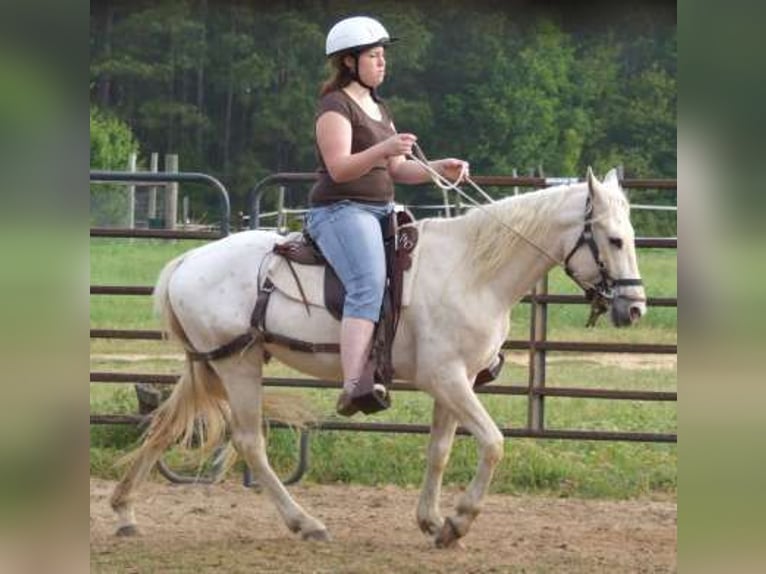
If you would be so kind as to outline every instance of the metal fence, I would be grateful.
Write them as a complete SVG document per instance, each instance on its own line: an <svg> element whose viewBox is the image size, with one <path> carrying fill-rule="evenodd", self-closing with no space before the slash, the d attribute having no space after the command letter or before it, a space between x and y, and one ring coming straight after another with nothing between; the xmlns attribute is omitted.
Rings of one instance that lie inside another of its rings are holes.
<svg viewBox="0 0 766 574"><path fill-rule="evenodd" d="M316 173L287 173L272 174L259 181L249 190L247 198L248 211L243 220L245 225L252 229L265 228L264 219L275 219L275 225L268 227L280 231L287 231L287 217L291 215L301 215L306 212L306 208L290 208L285 206L285 185L313 183L318 178ZM485 176L475 176L471 178L478 186L511 187L514 194L519 192L519 187L540 188L577 182L579 178L549 177ZM448 217L461 214L472 205L464 203L460 195L455 194L454 203L450 200L448 192L443 192L443 203L429 205L421 203L403 206L414 211L425 212L428 216L441 215ZM624 189L676 190L676 180L650 179L624 179L620 181ZM678 211L675 205L656 205L641 203L632 203L631 208L637 211ZM262 212L261 203L264 195L268 190L277 192L276 206L274 210L267 212Z"/></svg>
<svg viewBox="0 0 766 574"><path fill-rule="evenodd" d="M547 398L577 398L644 401L677 401L677 392L664 392L546 386L546 362L548 351L568 352L652 354L677 354L677 344L667 344L548 341L548 311L550 305L587 305L582 295L549 294L547 275L522 302L531 306L529 338L504 341L505 350L526 351L529 356L527 385L488 385L477 388L477 393L526 397L528 405L527 425L522 428L500 428L504 436L555 439L658 442L673 443L678 440L675 433L549 429L545 427L545 406ZM91 172L91 181L150 182L192 181L209 183L221 197L221 218L218 232L146 229L90 229L90 237L148 237L170 239L214 239L229 233L230 205L227 191L219 181L205 174L182 173L164 174L116 172ZM260 201L266 191L284 183L314 181L315 174L280 173L267 177L256 184L248 193L249 227L257 226L260 219ZM429 433L429 425L370 422L352 422L325 420L316 424L317 430L345 430L400 433ZM94 383L144 383L175 384L176 376L151 373L90 372L90 381ZM159 340L163 337L159 330L91 329L91 339ZM152 286L124 285L90 285L90 294L94 296L150 296ZM551 181L543 178L494 176L477 176L473 179L481 185L544 187ZM297 388L340 388L340 382L305 378L301 379L264 377L266 386ZM146 421L148 415L90 413L90 424L138 424ZM623 180L623 188L676 189L676 180ZM636 238L638 248L677 249L677 238ZM650 297L647 302L648 307L677 307L677 297ZM305 466L305 437L301 436L300 468L291 478L292 482L299 479ZM394 382L393 392L417 390L412 384ZM465 434L464 429L459 429L458 434Z"/></svg>

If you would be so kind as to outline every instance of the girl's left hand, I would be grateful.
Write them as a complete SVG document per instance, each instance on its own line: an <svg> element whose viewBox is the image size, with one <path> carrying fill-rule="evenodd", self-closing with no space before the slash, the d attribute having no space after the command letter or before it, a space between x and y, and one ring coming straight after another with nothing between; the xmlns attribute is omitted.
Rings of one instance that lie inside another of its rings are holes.
<svg viewBox="0 0 766 574"><path fill-rule="evenodd" d="M455 183L459 183L465 180L466 177L470 175L469 166L469 162L454 158L448 158L437 161L436 169L440 174L451 182Z"/></svg>

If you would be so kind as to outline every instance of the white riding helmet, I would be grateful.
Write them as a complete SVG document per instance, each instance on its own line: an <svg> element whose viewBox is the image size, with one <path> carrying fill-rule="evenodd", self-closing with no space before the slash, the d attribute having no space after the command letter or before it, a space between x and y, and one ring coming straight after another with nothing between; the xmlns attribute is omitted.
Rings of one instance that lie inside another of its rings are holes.
<svg viewBox="0 0 766 574"><path fill-rule="evenodd" d="M381 45L396 41L396 38L391 38L387 31L380 22L372 18L363 16L356 16L341 20L330 29L326 39L326 57L348 50L359 50L377 45Z"/></svg>

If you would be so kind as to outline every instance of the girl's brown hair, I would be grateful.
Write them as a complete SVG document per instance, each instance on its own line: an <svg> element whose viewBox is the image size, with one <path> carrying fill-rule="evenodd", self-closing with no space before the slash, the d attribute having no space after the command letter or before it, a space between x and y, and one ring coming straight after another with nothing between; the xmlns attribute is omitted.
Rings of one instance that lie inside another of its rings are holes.
<svg viewBox="0 0 766 574"><path fill-rule="evenodd" d="M328 62L328 66L331 72L329 78L323 82L320 88L320 97L330 92L341 89L349 84L353 79L351 70L344 64L343 59L350 54L346 52L331 56Z"/></svg>

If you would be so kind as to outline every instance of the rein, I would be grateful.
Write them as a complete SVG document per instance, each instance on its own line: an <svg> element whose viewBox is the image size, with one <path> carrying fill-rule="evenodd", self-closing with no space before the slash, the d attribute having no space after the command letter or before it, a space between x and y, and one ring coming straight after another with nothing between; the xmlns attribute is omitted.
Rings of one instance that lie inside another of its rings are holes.
<svg viewBox="0 0 766 574"><path fill-rule="evenodd" d="M454 182L449 181L430 166L420 147L416 143L412 145L416 154L409 157L426 170L435 185L443 190L453 190L475 207L477 207L503 227L515 234L529 245L557 264L563 266L564 262L514 228L491 212L485 209L484 205L477 201L458 186L458 182L465 180L485 198L488 203L496 203L493 198L467 175L465 165Z"/></svg>
<svg viewBox="0 0 766 574"><path fill-rule="evenodd" d="M575 244L563 261L496 216L459 187L458 182L465 180L486 199L488 203L495 203L494 199L467 175L465 165L454 182L449 181L430 166L421 148L416 143L412 145L414 153L408 157L426 170L434 184L444 191L453 190L469 202L497 221L501 225L564 269L567 275L583 290L586 300L591 303L591 313L585 326L590 327L595 325L599 317L607 311L615 296L614 291L616 287L627 286L643 286L641 278L612 278L600 254L598 246L593 235L593 207L590 197L586 199L584 228ZM598 268L599 278L598 283L588 283L577 277L568 262L582 246L587 246ZM615 297L635 301L645 301L645 298L631 297L619 294Z"/></svg>

